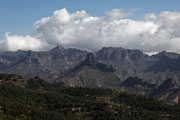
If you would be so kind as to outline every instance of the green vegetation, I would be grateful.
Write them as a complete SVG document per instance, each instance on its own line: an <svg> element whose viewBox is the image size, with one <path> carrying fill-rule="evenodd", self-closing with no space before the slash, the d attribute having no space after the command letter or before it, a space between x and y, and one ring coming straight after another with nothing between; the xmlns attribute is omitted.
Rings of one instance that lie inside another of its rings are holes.
<svg viewBox="0 0 180 120"><path fill-rule="evenodd" d="M68 87L63 85L62 83L56 84L50 84L41 79L37 77L30 79L25 79L23 84L11 84L11 82L4 82L16 79L16 82L24 81L22 77L18 77L14 75L4 75L0 74L0 120L162 120L167 119L171 120L176 120L180 119L180 105L170 105L165 103L161 101L157 101L153 99L149 99L145 97L131 94L124 93L107 89L97 88ZM8 78L9 79L3 79Z"/></svg>

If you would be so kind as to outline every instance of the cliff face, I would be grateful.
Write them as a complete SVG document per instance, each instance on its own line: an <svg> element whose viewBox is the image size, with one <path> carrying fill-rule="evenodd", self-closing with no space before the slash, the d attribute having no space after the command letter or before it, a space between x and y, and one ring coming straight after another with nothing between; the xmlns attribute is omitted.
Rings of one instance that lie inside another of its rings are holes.
<svg viewBox="0 0 180 120"><path fill-rule="evenodd" d="M179 79L180 77L180 61L179 54L175 53L166 52L164 51L152 56L148 56L139 50L134 50L121 48L109 47L105 47L100 50L94 53L89 54L89 58L85 60L83 64L86 64L86 66L97 67L102 71L113 72L115 71L122 80L126 80L130 76L137 76L145 81L160 85L168 78L171 78L176 81L176 83L179 87L180 83ZM61 46L57 46L51 50L44 52L24 51L20 50L16 52L10 52L0 53L0 72L7 73L12 73L21 75L29 77L39 75L41 78L50 80L52 82L59 77L62 73L70 68L72 68L78 64L86 58L86 56L89 52L71 48L67 49ZM96 58L98 62L97 64ZM105 65L101 63L107 64Z"/></svg>
<svg viewBox="0 0 180 120"><path fill-rule="evenodd" d="M108 60L120 60L124 59L129 60L127 59L132 59L134 60L139 59L145 56L147 57L147 55L144 55L142 51L138 50L133 50L121 48L107 47L102 48L100 51L98 51L96 55L97 55L97 59Z"/></svg>
<svg viewBox="0 0 180 120"><path fill-rule="evenodd" d="M115 70L112 66L97 62L95 56L93 53L88 53L84 61L80 62L79 64L65 72L64 76L60 76L57 82L63 82L67 84L68 85L73 86L90 87L101 87L114 89L118 89L120 86L121 81L118 77L114 72L115 72Z"/></svg>
<svg viewBox="0 0 180 120"><path fill-rule="evenodd" d="M163 82L164 83L160 85L155 92L153 92L150 96L158 99L161 100L174 104L180 103L180 88L177 87L175 81L172 79L170 78L166 80Z"/></svg>
<svg viewBox="0 0 180 120"><path fill-rule="evenodd" d="M93 68L96 68L102 71L103 72L115 72L116 71L112 66L112 65L105 64L97 62L96 59L95 55L93 53L89 53L88 55L87 53L86 59L80 64L86 66Z"/></svg>
<svg viewBox="0 0 180 120"><path fill-rule="evenodd" d="M54 81L63 71L72 67L82 61L87 53L86 51L82 51L77 49L66 49L61 46L58 46L53 49L49 51L45 52L41 52L27 51L20 51L14 52L0 53L0 71L4 73L10 73L17 74L28 77L37 76L37 75L44 79L46 79L50 81L50 82L54 82Z"/></svg>
<svg viewBox="0 0 180 120"><path fill-rule="evenodd" d="M179 92L180 80L179 82L180 74L180 55L176 53L172 53L164 51L152 56L148 56L139 50L134 50L121 48L107 47L103 48L97 52L93 53L72 48L66 49L61 46L58 46L53 49L49 51L44 52L24 51L20 50L15 52L10 52L0 53L0 72L5 73L10 73L17 74L28 77L39 76L44 79L50 82L64 82L71 86L103 87L114 89L119 89L133 93L145 95L149 95L159 99L174 103L179 103Z"/></svg>
<svg viewBox="0 0 180 120"><path fill-rule="evenodd" d="M115 67L120 78L123 80L127 79L130 76L136 76L148 82L155 83L159 85L162 84L165 79L169 78L173 78L178 86L180 82L178 78L180 77L180 63L179 54L164 51L152 56L149 56L145 54L143 54L143 52L139 50L135 50L120 48L109 47L105 47L98 51L96 55L97 59L102 62L107 64L111 64Z"/></svg>

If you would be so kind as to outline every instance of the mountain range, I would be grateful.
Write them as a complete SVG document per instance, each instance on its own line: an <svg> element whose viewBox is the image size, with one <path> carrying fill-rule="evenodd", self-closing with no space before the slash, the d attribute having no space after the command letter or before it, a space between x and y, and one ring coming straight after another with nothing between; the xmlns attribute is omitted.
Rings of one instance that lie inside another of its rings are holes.
<svg viewBox="0 0 180 120"><path fill-rule="evenodd" d="M81 62L72 68L66 71L65 72L64 74L57 79L57 82L62 82L67 84L70 86L91 87L98 87L114 89L119 89L121 81L117 75L115 73L116 70L110 65L105 64L97 61L95 55L92 53L88 53L86 56L85 60Z"/></svg>
<svg viewBox="0 0 180 120"><path fill-rule="evenodd" d="M139 50L126 49L118 47L119 48L111 47L105 47L100 50L96 52L90 52L77 49L73 48L66 49L58 45L58 46L49 51L45 51L37 52L31 50L27 51L19 50L15 52L6 52L0 53L0 72L3 73L14 74L21 75L25 77L29 77L38 76L52 83L60 83L62 82L67 85L73 87L77 86L82 87L98 87L114 89L137 94L144 95L166 101L175 104L180 102L180 92L179 88L180 82L179 80L180 76L180 54L176 53L168 52L164 51L154 55L150 56L146 54Z"/></svg>
<svg viewBox="0 0 180 120"><path fill-rule="evenodd" d="M126 49L118 47L119 48L113 47L105 47L100 50L94 53L95 57L99 62L111 65L115 68L118 76L121 80L124 80L131 76L134 77L136 76L144 81L154 84L158 84L158 85L162 84L165 79L171 78L176 81L176 83L179 87L180 81L179 82L180 74L180 54L176 53L168 52L164 51L159 53L155 55L149 56L141 51L139 50ZM61 76L63 72L73 67L78 64L85 59L86 55L90 52L77 49L73 48L66 49L61 46L58 46L49 51L37 52L29 50L30 51L25 51L19 50L15 52L6 52L0 53L0 73L11 73L20 75L28 77L37 76L37 75L44 79L48 80L51 82L53 82Z"/></svg>

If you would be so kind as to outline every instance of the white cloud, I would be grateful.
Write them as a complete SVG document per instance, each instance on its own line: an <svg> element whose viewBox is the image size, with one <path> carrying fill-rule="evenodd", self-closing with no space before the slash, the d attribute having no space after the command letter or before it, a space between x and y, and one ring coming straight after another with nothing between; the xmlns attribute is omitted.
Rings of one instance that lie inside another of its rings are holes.
<svg viewBox="0 0 180 120"><path fill-rule="evenodd" d="M109 20L112 20L126 17L132 15L132 12L130 11L126 12L122 9L112 9L111 11L107 11L106 14L108 15L105 17Z"/></svg>
<svg viewBox="0 0 180 120"><path fill-rule="evenodd" d="M40 40L34 37L28 35L26 36L22 36L14 35L12 36L8 34L10 33L6 33L5 35L5 39L3 42L2 40L0 44L1 46L1 50L4 50L15 51L19 49L28 50L32 49L33 50L40 50L44 48L46 45L47 47L47 44Z"/></svg>
<svg viewBox="0 0 180 120"><path fill-rule="evenodd" d="M34 29L34 35L21 36L13 35L6 34L4 40L0 41L0 48L7 50L27 49L38 50L46 50L54 46L59 43L66 47L74 47L82 49L86 49L94 51L99 49L105 46L111 46L128 48L144 50L142 51L146 52L152 52L163 51L163 50L180 52L180 12L173 12L165 11L158 14L150 13L145 15L143 20L134 20L125 18L133 13L129 11L125 12L121 9L115 9L106 12L106 16L98 17L92 16L87 13L83 10L72 13L69 13L65 8L63 9L54 11L53 16L43 18L39 20L33 25Z"/></svg>

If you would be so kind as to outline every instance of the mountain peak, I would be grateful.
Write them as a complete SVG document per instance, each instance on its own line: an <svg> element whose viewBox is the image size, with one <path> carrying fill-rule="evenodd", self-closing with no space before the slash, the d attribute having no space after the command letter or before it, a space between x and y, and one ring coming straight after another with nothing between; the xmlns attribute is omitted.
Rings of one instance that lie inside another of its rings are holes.
<svg viewBox="0 0 180 120"><path fill-rule="evenodd" d="M180 55L177 53L172 52L162 51L163 52L159 52L159 53L153 56L164 59L165 58L178 59L178 58Z"/></svg>
<svg viewBox="0 0 180 120"><path fill-rule="evenodd" d="M60 51L58 50L63 51L65 50L64 47L58 44L57 45L57 46L50 51Z"/></svg>
<svg viewBox="0 0 180 120"><path fill-rule="evenodd" d="M131 59L136 60L134 59L138 59L144 56L143 52L139 50L130 49L126 49L119 47L103 47L102 49L97 52L97 54L96 54L98 59L111 60L119 60L126 59L126 60L130 58Z"/></svg>
<svg viewBox="0 0 180 120"><path fill-rule="evenodd" d="M96 62L96 58L94 54L93 53L89 53L88 55L87 53L85 60L81 62L72 68L68 71L67 70L68 73L80 70L81 69L83 69L83 67L87 67L91 69L94 69L99 70L103 72L115 72L116 70L112 65L108 65L103 63L101 63L97 61Z"/></svg>
<svg viewBox="0 0 180 120"><path fill-rule="evenodd" d="M94 54L93 53L89 53L88 55L87 53L85 60L83 61L83 65L94 68L98 69L105 72L115 72L116 70L111 66L113 65L109 65L102 63L98 63L100 62L96 61L96 58Z"/></svg>
<svg viewBox="0 0 180 120"><path fill-rule="evenodd" d="M87 66L96 66L97 64L96 58L94 54L92 53L90 53L86 55L85 61L84 61Z"/></svg>
<svg viewBox="0 0 180 120"><path fill-rule="evenodd" d="M67 85L74 86L83 86L94 87L98 87L113 88L114 89L119 87L121 81L118 76L113 72L117 71L111 66L113 65L109 65L96 61L96 58L94 54L92 53L88 53L83 61L78 64L72 68L64 72L63 76L59 76L59 78L58 80L63 82L67 84Z"/></svg>

